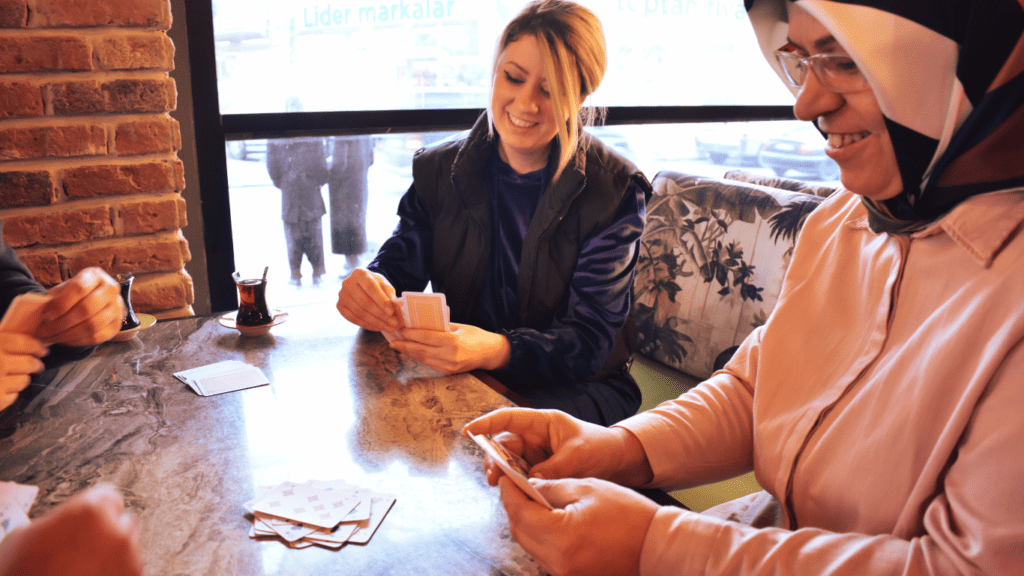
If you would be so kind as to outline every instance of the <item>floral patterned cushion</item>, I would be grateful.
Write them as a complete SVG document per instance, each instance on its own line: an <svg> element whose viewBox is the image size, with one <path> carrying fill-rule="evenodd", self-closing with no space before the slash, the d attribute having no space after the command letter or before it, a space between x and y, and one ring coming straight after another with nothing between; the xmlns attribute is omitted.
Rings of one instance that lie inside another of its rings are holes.
<svg viewBox="0 0 1024 576"><path fill-rule="evenodd" d="M764 323L776 303L796 238L808 214L824 199L818 196L734 181L695 176L664 170L655 176L634 282L634 305L632 311L639 331L638 352L698 378L708 378L716 367L716 359L727 360L734 349L754 328Z"/></svg>
<svg viewBox="0 0 1024 576"><path fill-rule="evenodd" d="M726 172L724 176L725 179L738 181L796 192L801 192L822 197L827 197L837 190L831 187L811 184L800 180L788 178L772 176L766 176L757 174L743 170L735 169Z"/></svg>

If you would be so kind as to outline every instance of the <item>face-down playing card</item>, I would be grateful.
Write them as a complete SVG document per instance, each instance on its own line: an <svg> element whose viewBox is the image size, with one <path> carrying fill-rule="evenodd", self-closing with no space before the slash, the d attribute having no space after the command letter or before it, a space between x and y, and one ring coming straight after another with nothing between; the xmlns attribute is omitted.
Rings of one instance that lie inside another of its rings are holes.
<svg viewBox="0 0 1024 576"><path fill-rule="evenodd" d="M403 319L406 326L411 328L449 331L449 310L443 293L427 293L405 292L401 298L403 302L402 307Z"/></svg>

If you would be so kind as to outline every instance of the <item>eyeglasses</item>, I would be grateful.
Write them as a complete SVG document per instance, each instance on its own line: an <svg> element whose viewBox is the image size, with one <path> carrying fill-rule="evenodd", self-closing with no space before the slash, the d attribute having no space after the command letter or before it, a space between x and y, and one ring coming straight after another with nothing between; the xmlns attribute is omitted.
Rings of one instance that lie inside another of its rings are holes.
<svg viewBox="0 0 1024 576"><path fill-rule="evenodd" d="M818 79L825 88L836 93L845 93L859 90L867 86L867 80L855 62L848 55L828 53L804 57L794 52L783 50L777 50L775 55L782 68L789 83L794 87L802 87L806 81L808 70L812 70Z"/></svg>

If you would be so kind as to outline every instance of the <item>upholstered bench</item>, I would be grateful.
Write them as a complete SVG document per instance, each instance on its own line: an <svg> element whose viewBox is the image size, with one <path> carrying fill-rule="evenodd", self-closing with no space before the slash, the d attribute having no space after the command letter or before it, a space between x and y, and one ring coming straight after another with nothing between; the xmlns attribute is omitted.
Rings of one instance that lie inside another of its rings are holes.
<svg viewBox="0 0 1024 576"><path fill-rule="evenodd" d="M797 180L761 177L735 169L719 179L662 170L652 181L654 192L647 208L647 215L633 287L634 299L631 313L638 329L638 349L632 369L644 395L642 411L684 392L707 378L730 358L733 351L754 328L765 323L777 300L792 251L805 219L833 189L811 186ZM697 511L760 489L751 474L736 479L672 494Z"/></svg>

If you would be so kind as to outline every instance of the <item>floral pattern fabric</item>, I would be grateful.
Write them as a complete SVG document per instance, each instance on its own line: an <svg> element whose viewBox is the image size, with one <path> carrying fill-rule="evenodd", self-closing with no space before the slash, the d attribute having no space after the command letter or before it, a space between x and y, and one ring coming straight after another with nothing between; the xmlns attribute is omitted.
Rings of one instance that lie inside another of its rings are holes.
<svg viewBox="0 0 1024 576"><path fill-rule="evenodd" d="M731 355L732 351L754 328L765 323L776 302L795 242L806 218L824 199L820 196L730 180L701 177L664 170L655 176L634 282L634 304L632 312L639 330L638 352L700 379L705 379Z"/></svg>
<svg viewBox="0 0 1024 576"><path fill-rule="evenodd" d="M724 179L738 181L795 192L801 192L822 197L827 197L837 190L829 186L811 184L800 180L782 177L761 175L743 170L736 169L727 171L724 175Z"/></svg>

